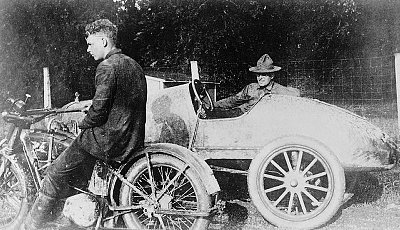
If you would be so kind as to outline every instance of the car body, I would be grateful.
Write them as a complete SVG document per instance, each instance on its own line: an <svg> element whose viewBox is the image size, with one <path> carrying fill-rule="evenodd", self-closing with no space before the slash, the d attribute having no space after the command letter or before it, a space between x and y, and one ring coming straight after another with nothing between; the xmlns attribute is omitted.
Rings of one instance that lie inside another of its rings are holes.
<svg viewBox="0 0 400 230"><path fill-rule="evenodd" d="M266 96L255 105L253 109L239 117L216 119L197 119L196 112L193 107L192 98L189 92L189 83L163 90L153 98L149 98L147 110L146 133L146 142L163 142L168 141L186 147L193 141L191 145L204 159L253 159L264 146L278 138L290 136L302 136L311 138L322 142L332 150L341 163L345 170L370 170L389 169L394 166L395 158L395 151L387 134L363 118L349 111L321 101L307 98L271 94ZM172 135L173 137L167 137L163 135Z"/></svg>

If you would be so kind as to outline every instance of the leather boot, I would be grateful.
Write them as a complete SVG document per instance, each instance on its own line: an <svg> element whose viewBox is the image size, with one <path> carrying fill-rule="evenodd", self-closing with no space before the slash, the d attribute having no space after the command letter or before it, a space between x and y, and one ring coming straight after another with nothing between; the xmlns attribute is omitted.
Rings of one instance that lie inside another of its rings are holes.
<svg viewBox="0 0 400 230"><path fill-rule="evenodd" d="M42 229L46 223L47 223L54 220L53 210L55 207L58 201L58 199L52 198L41 193L39 193L39 195L36 199L28 215L23 224L22 229L27 230L31 230Z"/></svg>

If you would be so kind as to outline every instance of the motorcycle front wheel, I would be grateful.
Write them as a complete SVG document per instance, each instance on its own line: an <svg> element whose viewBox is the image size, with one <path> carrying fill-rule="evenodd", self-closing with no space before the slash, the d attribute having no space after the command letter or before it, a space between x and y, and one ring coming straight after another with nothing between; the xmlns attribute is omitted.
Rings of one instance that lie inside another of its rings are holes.
<svg viewBox="0 0 400 230"><path fill-rule="evenodd" d="M22 145L17 145L13 151L13 154L7 155L2 149L0 155L0 230L14 230L18 229L26 217L37 195L37 189L40 185L35 186L35 181L25 156L25 152ZM26 140L32 145L32 151L28 154L35 154L35 157L40 160L49 158L46 156L41 156L42 153L48 153L50 138L53 140L52 151L53 156L52 159L54 159L72 143L72 138L69 138L62 135L44 133L42 132L33 132L28 135ZM36 178L37 181L44 177L46 167L43 167L39 170L40 178Z"/></svg>
<svg viewBox="0 0 400 230"><path fill-rule="evenodd" d="M36 189L34 185L33 179L30 173L24 172L27 168L26 164L22 161L14 159L18 156L5 156L0 153L0 208L0 230L14 230L18 229L27 215L36 197Z"/></svg>

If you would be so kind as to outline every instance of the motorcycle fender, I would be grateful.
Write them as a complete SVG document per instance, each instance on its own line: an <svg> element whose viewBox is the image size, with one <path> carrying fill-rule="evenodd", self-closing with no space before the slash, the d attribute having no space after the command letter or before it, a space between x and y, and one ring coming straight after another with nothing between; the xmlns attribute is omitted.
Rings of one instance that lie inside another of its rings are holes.
<svg viewBox="0 0 400 230"><path fill-rule="evenodd" d="M169 143L155 143L147 146L143 149L139 151L134 153L129 159L120 169L122 171L130 167L134 161L140 157L142 157L147 153L161 153L165 154L170 155L179 159L186 163L191 167L194 168L200 177L209 195L215 194L220 191L219 185L211 169L207 163L203 160L196 156L193 152L188 149L178 145Z"/></svg>

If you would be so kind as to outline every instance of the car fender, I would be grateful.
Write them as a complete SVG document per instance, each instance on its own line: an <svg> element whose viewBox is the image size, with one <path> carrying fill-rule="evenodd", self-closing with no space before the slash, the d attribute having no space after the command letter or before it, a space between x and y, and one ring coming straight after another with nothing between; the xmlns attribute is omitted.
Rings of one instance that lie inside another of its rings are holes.
<svg viewBox="0 0 400 230"><path fill-rule="evenodd" d="M336 155L334 153L327 145L316 139L311 137L299 135L290 135L286 136L282 136L275 139L263 146L255 158L256 159L261 155L266 155L274 151L275 149L285 145L291 144L295 144L304 145L317 151L331 155L328 157L333 157L337 160L338 160Z"/></svg>
<svg viewBox="0 0 400 230"><path fill-rule="evenodd" d="M135 162L137 158L142 157L147 153L158 152L176 157L186 163L191 167L194 168L199 175L209 195L215 194L220 191L219 185L210 167L205 161L198 157L193 152L188 149L178 145L169 143L153 143L148 145L143 149L134 153L129 159L129 160L120 167L120 171L125 171Z"/></svg>

